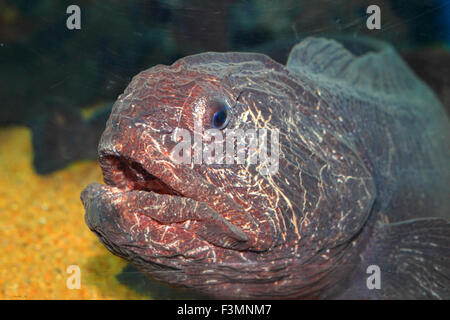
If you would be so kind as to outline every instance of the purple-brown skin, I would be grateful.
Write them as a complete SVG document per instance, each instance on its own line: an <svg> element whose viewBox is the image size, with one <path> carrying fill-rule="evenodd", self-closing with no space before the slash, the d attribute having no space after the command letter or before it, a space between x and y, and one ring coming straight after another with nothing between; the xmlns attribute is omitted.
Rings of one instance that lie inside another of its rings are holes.
<svg viewBox="0 0 450 320"><path fill-rule="evenodd" d="M261 54L241 53L205 53L180 59L171 66L158 65L137 75L116 102L99 146L100 161L106 185L93 183L83 191L82 198L86 211L86 222L111 252L124 258L155 279L220 298L323 298L336 297L348 287L348 278L364 261L363 251L370 247L368 242L377 225L391 219L387 209L401 191L396 167L418 169L422 163L430 163L429 149L415 150L415 155L401 153L411 149L402 132L395 125L406 126L403 120L384 109L365 96L336 88L336 92L315 82ZM226 129L268 128L280 130L280 155L278 172L272 175L261 175L254 164L175 164L170 154L175 144L171 138L174 128L184 128L194 133L194 119L200 117L204 130L212 128L211 122L218 100L231 107L231 119ZM414 203L406 202L418 211L430 205L428 193ZM378 110L377 120L373 120L373 113L359 110L364 103ZM422 181L424 174L401 180L410 186L408 179ZM380 147L387 144L390 148L386 154ZM421 142L411 138L412 145Z"/></svg>

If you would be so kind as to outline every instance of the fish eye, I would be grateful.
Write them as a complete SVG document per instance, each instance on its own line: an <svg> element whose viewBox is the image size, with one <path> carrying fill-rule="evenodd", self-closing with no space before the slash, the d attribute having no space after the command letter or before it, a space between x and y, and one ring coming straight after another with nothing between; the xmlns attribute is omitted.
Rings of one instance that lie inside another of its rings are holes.
<svg viewBox="0 0 450 320"><path fill-rule="evenodd" d="M230 115L231 115L230 109L226 103L224 103L220 105L220 106L213 115L212 120L212 126L217 129L221 130L225 128L227 125L230 119Z"/></svg>

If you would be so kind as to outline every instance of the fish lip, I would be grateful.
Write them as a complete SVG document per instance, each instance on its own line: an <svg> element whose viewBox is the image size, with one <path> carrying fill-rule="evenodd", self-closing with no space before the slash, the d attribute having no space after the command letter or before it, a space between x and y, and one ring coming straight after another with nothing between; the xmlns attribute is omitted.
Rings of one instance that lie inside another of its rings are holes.
<svg viewBox="0 0 450 320"><path fill-rule="evenodd" d="M158 224L176 226L189 220L195 220L206 228L197 232L200 237L213 247L217 247L241 250L247 249L248 236L238 227L225 219L213 208L206 202L185 195L172 185L168 178L158 174L153 174L158 169L153 161L146 160L145 167L131 158L122 156L112 153L102 153L100 160L106 184L95 183L88 186L81 194L81 199L86 210L85 220L91 230L103 239L109 237L106 231L115 224L119 224L125 210L132 209L135 215L144 216ZM143 212L145 208L140 208L140 200L131 202L131 207L129 202L123 201L132 197L141 194L144 202L147 197L159 203L164 203L164 207L174 202L180 205L180 213L176 210L166 211L167 215L160 215L156 217L147 211ZM142 177L132 176L136 174L146 175L157 183L159 190L154 188L155 182L149 187L146 180L141 180ZM181 206L187 202L191 203L191 210L187 217L182 214L186 210ZM133 168L128 168L127 163L133 163ZM136 173L126 170L142 170ZM123 232L127 229L118 227ZM119 207L114 206L119 203Z"/></svg>
<svg viewBox="0 0 450 320"><path fill-rule="evenodd" d="M153 192L160 193L147 187L141 185L136 176L131 175L133 172L130 166L132 163L140 165L142 170L154 179L161 182L171 191L164 194L183 197L186 197L168 185L162 178L157 176L155 170L149 170L145 168L136 160L120 153L109 150L101 150L99 153L99 161L103 173L104 183L91 183L83 190L80 196L82 202L85 209L85 221L91 230L103 239L107 239L107 235L103 232L106 226L119 217L124 212L118 212L113 207L113 203L117 200L121 201L121 198L136 191L149 193Z"/></svg>
<svg viewBox="0 0 450 320"><path fill-rule="evenodd" d="M153 243L146 243L139 239L137 234L142 234L142 230L135 230L134 235L132 232L134 226L130 224L131 220L125 218L123 209L120 204L124 198L134 191L125 191L115 187L104 184L96 183L92 183L85 188L81 194L81 200L85 208L85 223L106 247L111 252L129 261L130 257L141 256L144 260L153 261L177 256L186 262L189 258L177 251L164 246L154 247ZM159 260L159 264L169 268L178 268L170 259L165 261ZM157 222L149 218L148 220L152 225ZM114 205L119 203L119 208ZM139 216L144 216L140 213Z"/></svg>
<svg viewBox="0 0 450 320"><path fill-rule="evenodd" d="M205 179L190 166L181 164L175 165L168 156L155 150L151 147L146 147L146 152L137 153L129 147L124 148L121 144L114 144L108 141L100 144L99 150L100 162L103 171L104 181L108 187L117 188L123 192L144 191L151 196L151 190L137 189L126 183L131 181L121 174L122 170L114 171L116 167L107 160L115 158L132 162L139 164L146 172L165 184L165 195L180 197L174 201L192 201L199 205L207 205L213 212L200 211L207 214L198 218L201 220L212 223L212 228L204 234L209 238L203 238L212 246L242 251L246 250L257 251L265 251L272 247L275 243L271 233L272 227L267 221L264 225L256 220L240 205L230 196Z"/></svg>
<svg viewBox="0 0 450 320"><path fill-rule="evenodd" d="M183 197L188 197L184 195L165 178L160 175L154 168L152 161L147 161L146 166L142 165L140 161L123 155L111 152L102 152L100 156L100 163L102 168L104 179L106 185L120 189L124 192L136 191L153 192L163 194L173 195Z"/></svg>

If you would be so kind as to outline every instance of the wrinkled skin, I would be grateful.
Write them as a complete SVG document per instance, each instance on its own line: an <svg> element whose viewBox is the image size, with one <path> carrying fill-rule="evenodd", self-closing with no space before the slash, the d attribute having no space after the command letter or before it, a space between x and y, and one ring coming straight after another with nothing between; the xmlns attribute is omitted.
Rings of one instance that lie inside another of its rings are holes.
<svg viewBox="0 0 450 320"><path fill-rule="evenodd" d="M329 298L359 261L359 253L366 243L359 236L369 218L376 199L375 162L371 161L360 140L350 138L355 123L338 108L329 105L320 90L264 55L239 53L206 53L184 58L169 66L158 65L137 75L116 102L99 146L100 161L106 185L92 184L83 191L82 198L86 211L86 222L110 251L124 258L154 278L176 286L188 288L217 297L242 298ZM238 164L175 164L170 153L176 143L170 138L177 127L194 132L194 119L200 119L204 130L211 128L212 106L219 99L231 106L232 114L228 129L270 128L280 130L280 159L278 173L271 175L260 175L256 165Z"/></svg>

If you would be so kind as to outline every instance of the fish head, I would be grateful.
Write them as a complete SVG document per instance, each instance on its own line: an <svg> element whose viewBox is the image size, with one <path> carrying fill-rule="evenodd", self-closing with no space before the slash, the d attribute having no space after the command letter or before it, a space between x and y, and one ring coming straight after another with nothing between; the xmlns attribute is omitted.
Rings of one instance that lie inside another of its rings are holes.
<svg viewBox="0 0 450 320"><path fill-rule="evenodd" d="M232 297L246 297L265 296L270 289L273 295L291 293L283 289L287 285L316 281L321 269L312 266L295 281L284 281L292 276L292 269L316 256L318 252L348 238L359 230L366 216L360 215L349 224L342 224L345 204L334 198L337 192L331 165L315 152L319 145L290 139L298 133L297 108L304 108L306 117L319 101L291 78L284 67L264 55L237 53L206 53L184 58L169 66L158 65L136 75L114 106L98 148L105 184L92 184L84 190L81 197L86 210L86 222L110 251L129 261L156 279L219 296ZM358 196L363 188L348 190ZM341 147L336 156L348 150ZM310 139L319 139L312 134ZM354 159L347 155L346 160Z"/></svg>

